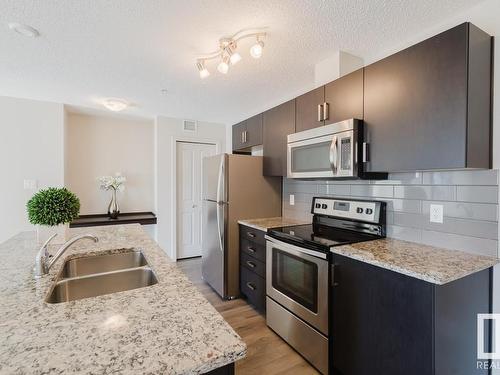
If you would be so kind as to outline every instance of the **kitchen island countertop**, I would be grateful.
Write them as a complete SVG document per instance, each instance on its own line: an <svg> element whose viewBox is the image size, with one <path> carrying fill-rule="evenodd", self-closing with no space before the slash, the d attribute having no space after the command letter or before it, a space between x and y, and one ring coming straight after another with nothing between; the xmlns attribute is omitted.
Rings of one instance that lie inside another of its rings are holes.
<svg viewBox="0 0 500 375"><path fill-rule="evenodd" d="M0 374L102 374L106 373L135 374L201 374L230 364L246 356L246 345L182 272L149 237L138 224L101 227L70 229L71 235L87 233L95 235L100 239L98 243L88 240L82 240L74 244L56 263L47 275L36 281L33 276L33 266L37 249L35 232L23 232L0 244L0 343ZM83 254L106 251L115 252L127 248L141 249L157 277L158 284L142 288L63 303L53 304L46 303L45 299L65 260ZM50 253L55 251L51 246Z"/></svg>

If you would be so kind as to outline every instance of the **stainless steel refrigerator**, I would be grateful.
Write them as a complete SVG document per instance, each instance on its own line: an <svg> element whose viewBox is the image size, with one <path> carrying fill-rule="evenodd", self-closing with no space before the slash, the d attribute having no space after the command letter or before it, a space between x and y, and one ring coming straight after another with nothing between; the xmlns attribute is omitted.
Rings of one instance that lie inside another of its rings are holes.
<svg viewBox="0 0 500 375"><path fill-rule="evenodd" d="M203 163L203 191L202 252L202 277L222 298L229 299L239 297L239 237L238 220L247 219L281 216L281 177L263 177L263 158L258 156L223 154L204 158Z"/></svg>

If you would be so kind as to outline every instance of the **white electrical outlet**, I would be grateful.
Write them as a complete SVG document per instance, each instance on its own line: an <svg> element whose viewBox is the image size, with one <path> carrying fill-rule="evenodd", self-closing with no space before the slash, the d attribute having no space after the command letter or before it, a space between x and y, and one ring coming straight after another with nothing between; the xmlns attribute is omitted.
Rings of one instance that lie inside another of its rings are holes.
<svg viewBox="0 0 500 375"><path fill-rule="evenodd" d="M37 188L37 181L33 179L25 179L23 183L24 189L27 190L36 190Z"/></svg>
<svg viewBox="0 0 500 375"><path fill-rule="evenodd" d="M289 203L292 207L295 203L295 199L293 198L295 198L293 194L290 194L289 197Z"/></svg>
<svg viewBox="0 0 500 375"><path fill-rule="evenodd" d="M430 222L439 223L443 223L443 205L431 204L430 207Z"/></svg>

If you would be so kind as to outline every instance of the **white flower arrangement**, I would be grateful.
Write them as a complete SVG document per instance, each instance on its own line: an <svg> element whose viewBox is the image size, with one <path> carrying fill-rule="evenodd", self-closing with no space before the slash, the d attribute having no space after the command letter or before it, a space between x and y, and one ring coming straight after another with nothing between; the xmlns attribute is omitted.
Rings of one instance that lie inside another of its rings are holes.
<svg viewBox="0 0 500 375"><path fill-rule="evenodd" d="M125 185L126 179L125 177L121 175L122 174L118 172L113 176L103 176L98 178L100 184L100 188L107 191L111 189L115 191L122 191L125 189Z"/></svg>

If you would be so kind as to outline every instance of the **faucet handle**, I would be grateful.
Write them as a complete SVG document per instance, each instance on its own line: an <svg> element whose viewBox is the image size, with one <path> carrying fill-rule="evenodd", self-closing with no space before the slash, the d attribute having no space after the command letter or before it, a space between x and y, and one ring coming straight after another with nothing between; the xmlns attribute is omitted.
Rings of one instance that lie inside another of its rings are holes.
<svg viewBox="0 0 500 375"><path fill-rule="evenodd" d="M52 240L53 238L57 236L57 233L55 233L47 239L40 249L40 252L43 248L44 250L44 254L43 252L44 257L48 257L48 251L47 247Z"/></svg>

